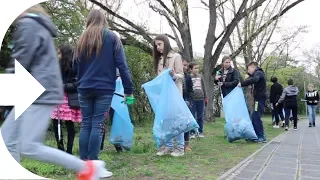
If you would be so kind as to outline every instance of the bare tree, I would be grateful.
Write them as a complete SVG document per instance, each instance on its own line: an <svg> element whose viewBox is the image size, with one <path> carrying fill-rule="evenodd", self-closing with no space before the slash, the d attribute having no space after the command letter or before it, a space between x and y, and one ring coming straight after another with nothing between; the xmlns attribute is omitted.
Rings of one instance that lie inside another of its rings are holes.
<svg viewBox="0 0 320 180"><path fill-rule="evenodd" d="M186 56L191 60L193 60L193 51L191 35L189 20L189 13L188 4L187 0L171 0L171 2L170 6L165 3L161 0L149 0L149 7L154 11L165 17L174 34L175 38L175 40L181 52L182 50Z"/></svg>
<svg viewBox="0 0 320 180"><path fill-rule="evenodd" d="M231 35L238 24L241 20L253 12L267 0L259 0L251 1L253 4L248 4L249 0L243 0L241 4L234 14L234 16L231 21L227 23L223 31L216 37L216 28L218 19L217 10L220 6L224 6L229 0L223 0L219 1L215 0L208 0L208 3L203 0L199 1L209 9L209 26L204 47L204 77L208 92L207 92L209 103L206 109L206 114L207 120L214 120L213 111L213 80L212 71L216 64L225 45L229 40ZM165 17L173 32L173 38L177 43L180 49L183 48L183 51L192 58L193 53L192 50L192 45L188 12L188 0L171 0L170 6L161 0L145 0L149 3L149 7L156 12L158 12L161 16ZM99 6L117 19L121 21L126 25L122 28L128 32L140 35L144 39L151 44L152 42L151 33L147 32L147 30L142 28L126 18L116 13L107 7L95 0L88 0L91 2ZM249 37L245 39L243 43L236 49L235 49L232 57L234 57L241 53L259 34L273 22L294 6L303 1L304 0L298 0L285 8L280 14L273 17L259 28ZM214 45L215 47L213 52Z"/></svg>
<svg viewBox="0 0 320 180"><path fill-rule="evenodd" d="M209 0L209 3L205 3L209 10L210 19L209 23L209 27L208 31L205 45L204 60L204 76L207 87L208 92L207 93L209 99L209 103L207 107L207 114L206 112L207 119L214 119L212 108L213 110L213 102L212 104L213 96L213 80L212 71L214 68L226 43L230 42L230 37L240 21L245 18L252 14L254 15L255 10L261 6L267 0L251 0L250 2L247 0L243 0L238 9L234 11L234 15L232 19L228 24L225 22L226 25L223 31L216 37L216 28L219 17L217 11L217 4L222 3L215 0ZM245 37L243 42L231 55L232 59L242 52L243 50L251 45L253 40L271 24L293 7L304 0L298 0L293 3L289 5L281 11L264 23L252 33L249 37ZM213 50L214 45L215 49Z"/></svg>
<svg viewBox="0 0 320 180"><path fill-rule="evenodd" d="M320 78L320 48L320 44L318 44L309 49L304 51L303 53L305 58L306 58L305 63L307 67L311 67L314 66L314 71L318 78ZM308 73L310 73L309 71Z"/></svg>

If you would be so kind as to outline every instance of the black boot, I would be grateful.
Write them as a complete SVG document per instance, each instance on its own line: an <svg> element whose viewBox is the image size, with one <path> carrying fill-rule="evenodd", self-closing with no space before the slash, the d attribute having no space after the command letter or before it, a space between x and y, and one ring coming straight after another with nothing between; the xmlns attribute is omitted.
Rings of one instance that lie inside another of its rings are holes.
<svg viewBox="0 0 320 180"><path fill-rule="evenodd" d="M316 127L315 122L313 122L313 127Z"/></svg>
<svg viewBox="0 0 320 180"><path fill-rule="evenodd" d="M313 124L309 123L309 127L312 127L312 125Z"/></svg>
<svg viewBox="0 0 320 180"><path fill-rule="evenodd" d="M118 153L122 152L122 147L119 145L114 145L115 148Z"/></svg>

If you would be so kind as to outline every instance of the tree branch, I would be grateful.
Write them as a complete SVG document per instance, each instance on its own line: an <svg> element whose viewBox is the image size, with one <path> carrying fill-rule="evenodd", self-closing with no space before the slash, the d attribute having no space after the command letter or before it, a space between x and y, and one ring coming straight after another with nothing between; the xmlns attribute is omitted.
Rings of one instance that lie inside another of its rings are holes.
<svg viewBox="0 0 320 180"><path fill-rule="evenodd" d="M95 0L88 0L91 2L95 4L106 11L113 16L114 16L119 19L123 21L138 31L141 36L150 43L154 42L153 41L153 39L148 35L144 29L136 25L136 24L129 20L119 15L107 7L105 6L101 3Z"/></svg>
<svg viewBox="0 0 320 180"><path fill-rule="evenodd" d="M166 18L169 24L171 24L177 28L178 30L178 25L173 22L167 12L156 7L150 4L152 3L149 3L149 5L149 6L153 11L158 13Z"/></svg>
<svg viewBox="0 0 320 180"><path fill-rule="evenodd" d="M245 9L248 0L243 0L242 4L240 6L236 15L231 22L230 22L225 30L225 32L215 51L213 55L210 57L210 61L211 67L214 67L215 63L216 64L219 57L228 39L232 33L234 29L238 23L242 18L241 14L244 14L241 12ZM262 1L264 0L259 0Z"/></svg>
<svg viewBox="0 0 320 180"><path fill-rule="evenodd" d="M273 22L278 18L284 15L285 13L298 4L304 1L305 0L298 0L296 1L285 8L278 14L274 16L260 27L246 40L245 41L232 55L231 53L231 58L232 58L240 54L241 51L250 43L266 28Z"/></svg>

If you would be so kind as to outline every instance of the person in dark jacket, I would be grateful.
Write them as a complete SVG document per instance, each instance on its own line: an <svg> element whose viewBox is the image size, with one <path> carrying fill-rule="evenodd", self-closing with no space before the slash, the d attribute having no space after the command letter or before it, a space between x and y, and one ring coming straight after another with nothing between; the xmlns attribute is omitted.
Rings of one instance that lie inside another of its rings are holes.
<svg viewBox="0 0 320 180"><path fill-rule="evenodd" d="M282 103L277 106L275 106L282 94L283 90L283 89L282 85L278 83L278 81L277 77L272 77L271 80L273 83L273 84L270 89L270 98L269 98L272 108L272 115L275 119L274 129L275 128L279 128L279 115L281 119L283 123L282 123L284 127L285 122L284 124L283 108L283 104Z"/></svg>
<svg viewBox="0 0 320 180"><path fill-rule="evenodd" d="M309 123L309 127L315 127L316 111L319 100L319 95L317 91L313 89L313 85L311 84L309 84L308 87L308 91L305 96L305 98L307 105L308 109Z"/></svg>
<svg viewBox="0 0 320 180"><path fill-rule="evenodd" d="M252 62L247 65L249 78L238 84L241 88L246 86L253 85L254 109L252 113L252 123L256 134L258 138L257 140L252 140L259 143L265 143L266 141L266 136L265 138L263 123L261 118L265 107L267 98L266 87L266 83L265 74L263 70L259 67L258 68L258 63L254 62Z"/></svg>
<svg viewBox="0 0 320 180"><path fill-rule="evenodd" d="M75 54L74 58L77 62L75 68L77 71L77 84L80 106L83 119L81 125L79 139L79 150L80 158L83 159L98 160L105 123L105 113L109 110L116 85L116 69L118 67L123 84L125 102L127 97L133 97L133 83L126 59L123 46L119 38L115 33L108 29L106 18L103 12L95 9L90 12L87 18L86 29L80 37L75 50Z"/></svg>
<svg viewBox="0 0 320 180"><path fill-rule="evenodd" d="M45 137L51 120L50 119L52 112L57 105L63 103L63 87L61 73L56 49L53 38L57 36L57 28L53 23L49 16L41 5L37 4L29 8L21 14L14 23L18 26L13 35L14 46L13 51L11 56L13 60L17 60L44 88L45 91L24 111L22 115L15 119L15 106L12 110L1 127L1 132L4 143L12 156L20 164L20 156L43 162L62 166L77 173L77 179L92 179L98 177L103 177L105 163L102 161L85 161L67 153L51 147L44 144ZM14 73L14 66L10 66L5 72Z"/></svg>
<svg viewBox="0 0 320 180"><path fill-rule="evenodd" d="M240 81L240 76L239 71L231 67L231 58L227 56L224 56L222 60L222 67L218 72L215 77L215 79L214 83L220 86L222 91L223 97L227 96L238 84Z"/></svg>
<svg viewBox="0 0 320 180"><path fill-rule="evenodd" d="M191 111L192 105L192 96L194 92L193 91L193 84L192 79L189 73L188 74L189 68L189 61L187 57L182 53L179 54L181 55L183 62L184 77L183 90L183 98ZM190 137L189 138L190 132L186 132L184 135L185 145L185 151L191 151L191 149L189 141Z"/></svg>
<svg viewBox="0 0 320 180"><path fill-rule="evenodd" d="M51 118L53 121L53 126L56 140L58 149L65 151L65 149L62 130L58 128L59 121L64 123L67 128L67 145L66 152L72 155L73 143L74 145L75 130L74 123L80 123L82 119L78 100L78 96L77 89L75 83L75 76L76 76L72 70L72 64L73 48L68 44L63 44L58 46L58 56L60 63L64 88L64 102L56 107L53 112ZM59 129L61 134L60 140L59 138Z"/></svg>
<svg viewBox="0 0 320 180"><path fill-rule="evenodd" d="M285 130L288 131L289 125L289 119L291 111L292 111L292 113L294 124L294 130L297 130L297 119L298 105L297 98L299 91L299 90L294 84L293 80L289 78L288 83L288 87L287 87L284 89L282 94L276 105L277 107L280 103L284 102L285 110Z"/></svg>

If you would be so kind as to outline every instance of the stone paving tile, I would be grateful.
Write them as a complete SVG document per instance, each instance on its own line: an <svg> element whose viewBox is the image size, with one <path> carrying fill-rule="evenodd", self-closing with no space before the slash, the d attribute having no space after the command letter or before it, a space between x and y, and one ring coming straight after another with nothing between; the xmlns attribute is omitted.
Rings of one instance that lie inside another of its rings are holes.
<svg viewBox="0 0 320 180"><path fill-rule="evenodd" d="M308 160L302 159L300 162L300 164L307 164L320 165L320 161L314 160Z"/></svg>
<svg viewBox="0 0 320 180"><path fill-rule="evenodd" d="M299 179L302 180L320 180L320 178L316 178L306 177L303 176Z"/></svg>
<svg viewBox="0 0 320 180"><path fill-rule="evenodd" d="M276 173L264 172L260 177L259 180L293 180L295 179L295 175L278 174Z"/></svg>
<svg viewBox="0 0 320 180"><path fill-rule="evenodd" d="M315 178L319 178L320 177L320 173L319 169L317 170L305 169L301 169L301 176L305 176Z"/></svg>
<svg viewBox="0 0 320 180"><path fill-rule="evenodd" d="M267 165L270 167L284 167L293 168L297 168L297 166L298 166L296 162L291 162L275 161L269 161L271 162Z"/></svg>
<svg viewBox="0 0 320 180"><path fill-rule="evenodd" d="M297 167L292 168L284 167L273 167L269 165L268 165L266 169L264 170L265 172L276 173L283 174L292 175L297 173Z"/></svg>
<svg viewBox="0 0 320 180"><path fill-rule="evenodd" d="M237 174L237 177L242 178L253 178L258 172L259 171L255 171L246 170L242 171L238 176Z"/></svg>
<svg viewBox="0 0 320 180"><path fill-rule="evenodd" d="M294 131L290 129L287 134L282 135L282 137L271 143L267 146L259 153L254 157L253 161L241 172L233 180L245 180L254 178L257 173L261 173L258 179L261 180L297 180L295 179L304 180L320 180L320 145L317 139L320 135L320 127L306 129L309 121L305 120L300 122L298 126L298 131ZM283 140L281 143L281 138Z"/></svg>
<svg viewBox="0 0 320 180"><path fill-rule="evenodd" d="M320 170L320 165L306 164L300 164L300 168L302 169L313 170Z"/></svg>

